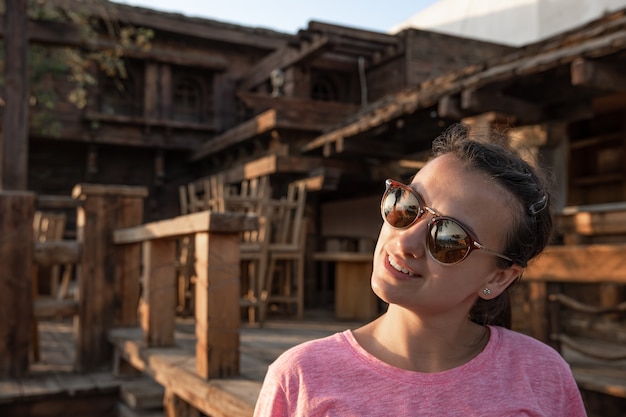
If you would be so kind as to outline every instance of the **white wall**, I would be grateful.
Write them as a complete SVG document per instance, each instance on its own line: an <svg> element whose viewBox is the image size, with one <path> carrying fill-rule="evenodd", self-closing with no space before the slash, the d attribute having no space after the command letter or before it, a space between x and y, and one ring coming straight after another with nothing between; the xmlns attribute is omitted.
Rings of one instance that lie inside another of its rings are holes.
<svg viewBox="0 0 626 417"><path fill-rule="evenodd" d="M410 27L516 46L521 46L541 40L596 19L605 13L626 8L626 0L439 0L438 2L391 29L389 33L396 33L406 27Z"/></svg>

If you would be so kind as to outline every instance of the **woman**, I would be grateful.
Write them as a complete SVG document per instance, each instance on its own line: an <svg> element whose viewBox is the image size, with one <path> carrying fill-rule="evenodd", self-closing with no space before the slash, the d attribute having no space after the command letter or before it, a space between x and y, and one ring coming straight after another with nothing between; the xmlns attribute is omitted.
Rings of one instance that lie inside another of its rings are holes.
<svg viewBox="0 0 626 417"><path fill-rule="evenodd" d="M549 240L552 227L548 189L537 171L502 143L496 144L497 135L490 132L484 140L470 139L466 128L459 125L448 130L433 142L434 157L415 176L409 186L388 179L380 207L384 221L375 250L371 282L374 292L389 305L386 313L363 327L297 346L287 351L270 366L255 409L255 416L561 416L573 417L586 415L581 397L568 365L556 351L534 339L507 329L510 325L509 287L519 278L528 262L542 251Z"/></svg>

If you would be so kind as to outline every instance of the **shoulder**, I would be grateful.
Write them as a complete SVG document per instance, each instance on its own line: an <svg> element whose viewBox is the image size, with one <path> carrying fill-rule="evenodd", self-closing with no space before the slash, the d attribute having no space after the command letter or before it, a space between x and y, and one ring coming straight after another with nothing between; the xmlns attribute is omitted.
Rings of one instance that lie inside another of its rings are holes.
<svg viewBox="0 0 626 417"><path fill-rule="evenodd" d="M537 366L543 366L549 373L558 370L566 374L571 374L570 367L560 354L560 353L550 346L530 336L511 330L499 327L490 327L496 339L496 348L501 356L504 355L509 361L535 368L542 369Z"/></svg>
<svg viewBox="0 0 626 417"><path fill-rule="evenodd" d="M280 355L270 367L277 368L281 368L285 367L294 368L307 367L318 364L320 362L326 363L339 355L349 347L345 339L344 333L336 333L332 335L322 338L309 341L296 346L289 349Z"/></svg>

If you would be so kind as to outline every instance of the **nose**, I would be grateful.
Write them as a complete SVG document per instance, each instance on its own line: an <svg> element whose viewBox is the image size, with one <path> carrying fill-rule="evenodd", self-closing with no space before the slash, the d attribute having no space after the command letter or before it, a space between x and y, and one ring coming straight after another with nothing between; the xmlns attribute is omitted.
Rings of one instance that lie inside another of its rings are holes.
<svg viewBox="0 0 626 417"><path fill-rule="evenodd" d="M393 229L395 236L395 244L401 253L408 257L418 259L426 254L426 239L428 231L428 222L425 216L406 229Z"/></svg>

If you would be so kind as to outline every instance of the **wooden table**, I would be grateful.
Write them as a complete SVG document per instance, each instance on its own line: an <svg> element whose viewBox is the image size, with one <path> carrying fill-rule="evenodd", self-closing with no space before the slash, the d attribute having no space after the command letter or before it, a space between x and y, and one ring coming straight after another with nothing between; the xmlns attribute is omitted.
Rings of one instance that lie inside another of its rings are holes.
<svg viewBox="0 0 626 417"><path fill-rule="evenodd" d="M335 314L338 319L347 320L370 320L378 316L378 300L371 288L370 282L371 278L373 255L369 253L347 252L318 252L313 255L315 261L330 262L335 263Z"/></svg>

